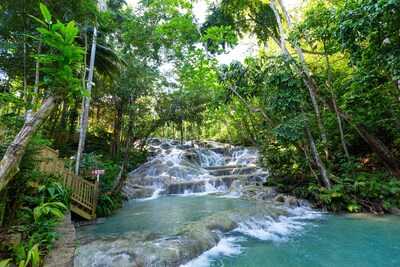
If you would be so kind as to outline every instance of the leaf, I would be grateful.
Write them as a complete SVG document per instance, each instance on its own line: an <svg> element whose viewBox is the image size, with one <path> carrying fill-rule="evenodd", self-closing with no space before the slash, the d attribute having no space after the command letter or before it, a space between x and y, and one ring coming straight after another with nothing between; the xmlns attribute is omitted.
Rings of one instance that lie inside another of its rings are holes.
<svg viewBox="0 0 400 267"><path fill-rule="evenodd" d="M39 254L38 244L35 244L31 250L32 252L32 266L36 266L40 261L40 256L39 258L40 252Z"/></svg>
<svg viewBox="0 0 400 267"><path fill-rule="evenodd" d="M51 15L49 11L45 5L41 3L40 4L40 9L43 16L48 24L51 24Z"/></svg>
<svg viewBox="0 0 400 267"><path fill-rule="evenodd" d="M46 75L46 77L45 75L43 79L45 83L49 83L53 80L52 79L50 76Z"/></svg>
<svg viewBox="0 0 400 267"><path fill-rule="evenodd" d="M62 209L67 210L69 209L61 202L52 202L52 205L53 203L56 207L57 206Z"/></svg>
<svg viewBox="0 0 400 267"><path fill-rule="evenodd" d="M36 221L38 221L42 214L41 209L40 207L36 207L33 212L35 222Z"/></svg>
<svg viewBox="0 0 400 267"><path fill-rule="evenodd" d="M31 15L27 15L32 18L44 26L47 27L48 25L44 22L38 18L35 17Z"/></svg>
<svg viewBox="0 0 400 267"><path fill-rule="evenodd" d="M50 210L51 213L57 217L60 218L64 217L64 214L58 209L54 208Z"/></svg>
<svg viewBox="0 0 400 267"><path fill-rule="evenodd" d="M47 189L50 194L50 196L54 196L55 192L55 188L51 187Z"/></svg>
<svg viewBox="0 0 400 267"><path fill-rule="evenodd" d="M48 29L42 28L36 28L37 31L43 35L50 35L51 34L50 31L46 30Z"/></svg>
<svg viewBox="0 0 400 267"><path fill-rule="evenodd" d="M72 22L69 22L66 28L66 33L65 42L68 44L72 44L78 32L78 30L75 26L74 28L74 21L70 21Z"/></svg>
<svg viewBox="0 0 400 267"><path fill-rule="evenodd" d="M51 30L53 31L57 31L64 25L62 23L58 21L56 24L52 25Z"/></svg>
<svg viewBox="0 0 400 267"><path fill-rule="evenodd" d="M71 59L72 55L72 51L70 47L65 47L64 50L64 55L67 59Z"/></svg>
<svg viewBox="0 0 400 267"><path fill-rule="evenodd" d="M26 34L28 35L25 35L25 36L37 41L39 42L43 41L41 39L31 35Z"/></svg>
<svg viewBox="0 0 400 267"><path fill-rule="evenodd" d="M81 94L86 97L89 98L91 97L89 92L88 91L85 87L81 86L80 89Z"/></svg>
<svg viewBox="0 0 400 267"><path fill-rule="evenodd" d="M9 263L12 259L13 258L8 258L10 259L7 259L0 261L0 267L6 267L10 266Z"/></svg>
<svg viewBox="0 0 400 267"><path fill-rule="evenodd" d="M65 76L67 80L71 77L72 79L72 75L73 71L72 69L69 65L65 65L64 68L64 72L66 76Z"/></svg>

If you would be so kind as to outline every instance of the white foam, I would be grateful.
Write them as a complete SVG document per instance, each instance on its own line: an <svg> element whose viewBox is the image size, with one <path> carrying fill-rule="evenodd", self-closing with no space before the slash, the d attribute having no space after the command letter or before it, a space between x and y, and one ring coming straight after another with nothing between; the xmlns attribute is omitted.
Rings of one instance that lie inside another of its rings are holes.
<svg viewBox="0 0 400 267"><path fill-rule="evenodd" d="M210 261L212 257L229 256L236 255L241 253L243 249L238 243L244 239L237 237L226 237L221 239L217 245L204 253L198 257L183 265L180 267L203 267L210 266Z"/></svg>
<svg viewBox="0 0 400 267"><path fill-rule="evenodd" d="M205 180L205 191L208 193L213 193L218 191L218 189L211 184L208 180L209 179Z"/></svg>
<svg viewBox="0 0 400 267"><path fill-rule="evenodd" d="M223 155L222 155L210 150L206 150L199 148L196 149L200 159L201 166L219 166L224 164L224 159Z"/></svg>
<svg viewBox="0 0 400 267"><path fill-rule="evenodd" d="M147 198L141 198L135 200L137 201L147 201L156 199L160 197L160 192L164 190L162 188L158 188L153 192L152 196L151 196Z"/></svg>
<svg viewBox="0 0 400 267"><path fill-rule="evenodd" d="M195 193L191 192L186 192L186 189L184 194L174 194L172 195L181 197L194 196L204 196L209 194L213 192L206 192L208 191L203 192L199 192Z"/></svg>
<svg viewBox="0 0 400 267"><path fill-rule="evenodd" d="M220 197L227 198L240 198L243 194L243 193L240 188L238 189L232 190L230 193L222 196Z"/></svg>
<svg viewBox="0 0 400 267"><path fill-rule="evenodd" d="M305 226L312 224L306 221L307 220L317 219L322 217L322 214L316 211L309 209L300 207L293 209L287 208L291 216L279 216L276 220L269 216L265 216L261 218L252 218L248 219L243 222L238 224L238 228L234 230L248 236L262 240L266 241L281 242L285 242L290 237L301 233Z"/></svg>
<svg viewBox="0 0 400 267"><path fill-rule="evenodd" d="M307 207L302 207L290 208L286 207L285 210L286 210L294 217L288 217L298 220L310 220L322 218L324 213L314 210L311 209Z"/></svg>

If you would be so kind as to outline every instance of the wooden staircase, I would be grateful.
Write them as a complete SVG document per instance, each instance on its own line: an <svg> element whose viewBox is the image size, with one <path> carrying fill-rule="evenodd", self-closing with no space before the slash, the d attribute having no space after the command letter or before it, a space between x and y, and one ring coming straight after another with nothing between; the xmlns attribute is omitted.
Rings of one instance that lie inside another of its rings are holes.
<svg viewBox="0 0 400 267"><path fill-rule="evenodd" d="M56 173L61 176L61 182L63 186L71 189L71 202L70 209L71 211L88 220L93 220L96 218L97 200L98 196L99 182L92 183L74 174L71 167L71 160L58 158L58 151L45 146L41 156L43 161L40 165L40 170L42 171Z"/></svg>

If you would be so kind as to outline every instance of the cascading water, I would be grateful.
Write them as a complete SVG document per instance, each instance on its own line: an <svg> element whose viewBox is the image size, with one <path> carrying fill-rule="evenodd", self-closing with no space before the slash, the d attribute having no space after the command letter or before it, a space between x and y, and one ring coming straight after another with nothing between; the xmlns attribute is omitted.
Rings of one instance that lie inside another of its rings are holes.
<svg viewBox="0 0 400 267"><path fill-rule="evenodd" d="M148 148L155 155L144 164L129 175L124 191L125 195L131 199L114 215L101 220L97 223L77 229L78 244L75 256L75 266L192 266L196 267L205 266L346 266L346 261L355 262L355 266L373 266L392 255L386 266L399 266L400 245L400 219L390 217L390 223L386 224L391 234L377 233L375 238L365 237L367 244L380 244L376 247L384 247L382 257L373 251L372 246L363 246L359 249L364 258L356 258L346 254L349 250L347 245L357 241L362 234L356 230L371 224L376 231L379 221L364 220L333 216L314 211L306 207L299 207L302 202L290 197L277 196L292 207L273 201L277 195L276 190L261 185L268 175L267 171L259 167L257 149L234 147L213 142L180 145L175 141L159 139L152 139ZM382 242L378 237L391 238L389 242ZM345 242L337 245L340 233ZM334 257L341 250L340 261ZM335 227L339 227L338 232L331 233ZM369 254L373 255L372 260L365 257ZM395 245L385 247L386 243Z"/></svg>
<svg viewBox="0 0 400 267"><path fill-rule="evenodd" d="M190 146L189 144L181 145L175 141L160 139L153 139L150 143L150 150L157 154L146 163L129 175L127 184L123 190L129 199L155 197L155 191L160 195L165 195L199 193L220 192L227 191L234 181L239 181L245 184L252 182L263 182L269 173L258 166L258 150L249 148L232 147L214 142L203 142Z"/></svg>

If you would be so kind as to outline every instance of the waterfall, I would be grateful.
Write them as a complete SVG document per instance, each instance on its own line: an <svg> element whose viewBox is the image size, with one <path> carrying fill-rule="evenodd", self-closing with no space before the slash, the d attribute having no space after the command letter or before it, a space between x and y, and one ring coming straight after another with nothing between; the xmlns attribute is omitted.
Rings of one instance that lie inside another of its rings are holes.
<svg viewBox="0 0 400 267"><path fill-rule="evenodd" d="M124 189L126 195L133 200L128 202L112 216L100 220L92 225L76 228L78 240L74 260L75 266L116 266L120 267L141 266L182 266L186 267L215 266L328 266L334 264L338 266L347 266L351 264L358 266L400 266L399 251L400 236L399 231L400 217L392 217L389 222L387 217L374 216L367 220L366 214L350 215L329 215L313 210L301 201L290 196L278 195L277 189L261 185L268 176L268 171L259 167L257 150L253 148L234 147L214 142L201 142L192 147L188 144L179 145L179 142L162 139L152 139L149 149L153 154L147 162L129 175L129 180ZM387 226L388 231L381 231ZM278 203L275 199L283 201Z"/></svg>
<svg viewBox="0 0 400 267"><path fill-rule="evenodd" d="M232 188L232 184L248 185L250 184L261 183L268 177L268 171L258 166L259 153L255 148L235 147L220 143L214 142L201 142L192 146L188 143L181 145L176 141L164 139L151 139L148 150L155 154L144 164L139 168L128 175L128 182L124 189L124 193L129 199L146 198L152 198L159 196L181 194L199 194L221 192L227 192L232 196L241 196L240 187Z"/></svg>

